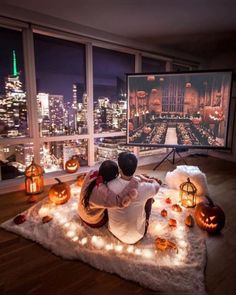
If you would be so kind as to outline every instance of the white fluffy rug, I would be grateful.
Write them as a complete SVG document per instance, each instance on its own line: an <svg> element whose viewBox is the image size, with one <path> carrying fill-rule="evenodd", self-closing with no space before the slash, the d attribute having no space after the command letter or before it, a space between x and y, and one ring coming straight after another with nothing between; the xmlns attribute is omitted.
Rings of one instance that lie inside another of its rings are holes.
<svg viewBox="0 0 236 295"><path fill-rule="evenodd" d="M11 219L1 224L2 228L14 232L39 243L50 250L57 255L67 259L79 259L101 270L116 274L126 279L134 281L145 287L161 291L165 293L205 294L204 273L206 261L206 248L204 238L202 234L196 225L192 228L188 228L184 223L185 218L189 213L192 213L191 209L183 209L182 213L174 212L171 208L171 204L166 204L165 199L170 196L173 204L178 202L178 191L169 189L162 187L156 197L153 206L149 229L147 234L144 239L133 246L123 244L110 234L106 227L99 229L92 229L81 223L77 211L77 200L79 193L79 188L75 185L71 185L72 197L66 204L58 206L53 205L48 202L47 198L38 203L23 213L26 215L26 221L20 225L16 225ZM155 249L154 241L158 237L169 239L177 244L178 252L174 250L168 250L164 252ZM169 217L177 220L177 226L174 230L168 226ZM42 223L42 219L45 215L49 215L54 218L48 223ZM164 207L168 212L168 217L163 217L159 214Z"/></svg>
<svg viewBox="0 0 236 295"><path fill-rule="evenodd" d="M176 167L176 169L170 172L167 172L165 180L169 188L175 189L179 189L180 185L181 184L187 181L188 176L189 177L191 182L195 185L197 189L197 193L195 193L199 196L209 195L209 194L206 175L196 166L182 165Z"/></svg>

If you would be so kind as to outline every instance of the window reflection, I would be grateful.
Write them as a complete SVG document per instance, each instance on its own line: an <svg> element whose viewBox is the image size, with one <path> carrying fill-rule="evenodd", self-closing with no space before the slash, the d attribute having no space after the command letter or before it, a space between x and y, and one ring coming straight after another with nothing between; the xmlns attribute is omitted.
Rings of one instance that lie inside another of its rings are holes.
<svg viewBox="0 0 236 295"><path fill-rule="evenodd" d="M72 158L76 158L79 162L81 166L88 166L88 147L87 140L83 139L82 140L66 141L44 142L40 149L41 166L42 165L46 173L51 172L63 170L66 162L67 161Z"/></svg>
<svg viewBox="0 0 236 295"><path fill-rule="evenodd" d="M5 145L0 145L0 180L4 180L9 179L16 178L24 175L25 168L30 164L33 156L33 145L34 144L31 143L27 144Z"/></svg>

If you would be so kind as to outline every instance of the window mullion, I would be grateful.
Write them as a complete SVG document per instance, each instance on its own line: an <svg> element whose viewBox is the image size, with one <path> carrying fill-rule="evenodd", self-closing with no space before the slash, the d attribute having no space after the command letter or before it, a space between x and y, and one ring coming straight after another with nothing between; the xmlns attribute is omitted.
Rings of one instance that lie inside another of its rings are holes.
<svg viewBox="0 0 236 295"><path fill-rule="evenodd" d="M93 104L93 50L92 45L93 44L90 43L86 44L86 85L88 100L88 107L87 111L88 119L87 117L88 131L88 136L89 134L88 143L88 164L89 166L93 166L95 164L95 160L94 153L95 152L94 147L94 125Z"/></svg>
<svg viewBox="0 0 236 295"><path fill-rule="evenodd" d="M26 87L28 110L28 121L30 133L34 147L34 156L37 163L40 163L40 142L38 126L37 101L36 78L35 69L34 46L33 33L31 29L23 29L23 37L24 59L26 75Z"/></svg>

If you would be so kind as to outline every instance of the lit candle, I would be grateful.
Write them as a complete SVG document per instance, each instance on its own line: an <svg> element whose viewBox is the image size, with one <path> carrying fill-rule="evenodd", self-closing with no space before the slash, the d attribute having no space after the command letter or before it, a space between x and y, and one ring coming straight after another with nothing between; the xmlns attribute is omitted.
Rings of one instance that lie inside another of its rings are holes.
<svg viewBox="0 0 236 295"><path fill-rule="evenodd" d="M36 192L36 187L37 189L36 184L37 183L32 182L34 183L30 183L30 192L32 193Z"/></svg>

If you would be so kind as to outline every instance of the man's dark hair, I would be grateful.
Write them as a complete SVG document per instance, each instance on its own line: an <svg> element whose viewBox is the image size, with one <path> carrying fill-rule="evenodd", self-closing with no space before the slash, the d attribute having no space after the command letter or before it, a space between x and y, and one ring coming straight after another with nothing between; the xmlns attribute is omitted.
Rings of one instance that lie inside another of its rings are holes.
<svg viewBox="0 0 236 295"><path fill-rule="evenodd" d="M138 161L137 160L136 156L132 153L128 152L121 152L118 156L118 163L119 167L125 176L131 176L135 173L137 166Z"/></svg>

